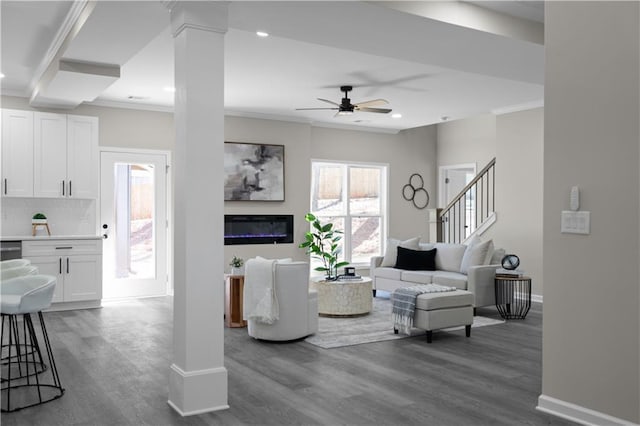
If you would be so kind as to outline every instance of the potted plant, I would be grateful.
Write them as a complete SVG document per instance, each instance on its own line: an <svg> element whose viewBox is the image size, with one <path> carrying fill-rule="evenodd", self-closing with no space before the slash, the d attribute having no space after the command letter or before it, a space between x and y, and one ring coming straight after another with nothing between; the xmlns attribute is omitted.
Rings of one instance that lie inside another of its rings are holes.
<svg viewBox="0 0 640 426"><path fill-rule="evenodd" d="M338 274L338 268L349 265L349 262L339 262L338 258L340 251L338 243L342 238L342 231L333 229L333 223L322 224L312 213L305 214L305 220L311 224L312 230L305 233L305 241L299 245L299 248L307 248L306 253L322 262L322 266L316 267L316 271L324 272L326 275L325 280L330 281L337 280Z"/></svg>
<svg viewBox="0 0 640 426"><path fill-rule="evenodd" d="M243 274L243 270L242 268L244 263L243 259L238 257L234 255L232 259L229 264L231 267L231 274L234 275L241 275Z"/></svg>
<svg viewBox="0 0 640 426"><path fill-rule="evenodd" d="M45 215L42 213L37 213L33 215L32 220L32 224L45 224L47 223L47 219Z"/></svg>

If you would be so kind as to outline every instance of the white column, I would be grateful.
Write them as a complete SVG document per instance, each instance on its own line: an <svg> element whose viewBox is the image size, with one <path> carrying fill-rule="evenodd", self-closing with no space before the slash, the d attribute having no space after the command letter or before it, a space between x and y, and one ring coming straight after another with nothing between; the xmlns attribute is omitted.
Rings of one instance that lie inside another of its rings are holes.
<svg viewBox="0 0 640 426"><path fill-rule="evenodd" d="M165 3L171 12L171 21L175 44L175 124L176 132L175 157L175 234L173 363L170 368L169 404L183 416L228 408L227 399L227 372L224 366L223 303L224 296L223 273L223 213L224 73L224 36L227 29L227 2L174 1Z"/></svg>

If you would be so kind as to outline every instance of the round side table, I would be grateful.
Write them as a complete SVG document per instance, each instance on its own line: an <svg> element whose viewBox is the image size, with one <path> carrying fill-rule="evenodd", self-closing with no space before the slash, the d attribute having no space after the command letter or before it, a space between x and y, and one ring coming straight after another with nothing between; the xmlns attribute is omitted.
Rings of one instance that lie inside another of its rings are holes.
<svg viewBox="0 0 640 426"><path fill-rule="evenodd" d="M495 299L496 307L502 318L507 319L525 319L531 305L531 279L528 277L524 277L500 275L496 275L495 280Z"/></svg>
<svg viewBox="0 0 640 426"><path fill-rule="evenodd" d="M368 277L363 277L359 280L329 281L331 282L311 280L311 288L315 288L318 293L318 313L322 316L354 316L368 314L372 309L372 279Z"/></svg>

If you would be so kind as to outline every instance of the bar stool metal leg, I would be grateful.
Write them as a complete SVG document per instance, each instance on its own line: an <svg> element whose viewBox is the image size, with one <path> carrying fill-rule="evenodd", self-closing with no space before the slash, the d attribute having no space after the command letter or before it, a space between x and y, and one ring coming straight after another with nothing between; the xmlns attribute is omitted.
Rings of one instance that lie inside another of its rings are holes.
<svg viewBox="0 0 640 426"><path fill-rule="evenodd" d="M42 352L39 339L30 313L24 313L22 317L24 332L23 336L12 332L8 332L8 354L6 358L7 371L3 371L2 400L1 412L11 412L38 405L60 398L65 391L61 384L42 312L38 311L38 315L44 348L49 364L48 375L36 370L39 363L35 357L39 357L42 361ZM27 345L33 349L23 354L25 371L17 377L13 374L16 362L21 363L22 359L16 355L22 345ZM18 328L18 315L2 315L8 317L9 329ZM19 340L24 337L24 344ZM12 398L12 393L18 394ZM46 378L50 375L50 381Z"/></svg>

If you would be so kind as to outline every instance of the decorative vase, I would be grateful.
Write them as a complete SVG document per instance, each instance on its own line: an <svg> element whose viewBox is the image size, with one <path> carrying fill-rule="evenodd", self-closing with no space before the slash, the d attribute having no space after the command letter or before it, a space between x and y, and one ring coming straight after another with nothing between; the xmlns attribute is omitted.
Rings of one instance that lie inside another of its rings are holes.
<svg viewBox="0 0 640 426"><path fill-rule="evenodd" d="M242 267L232 267L231 270L231 275L243 275L244 273L244 268Z"/></svg>

